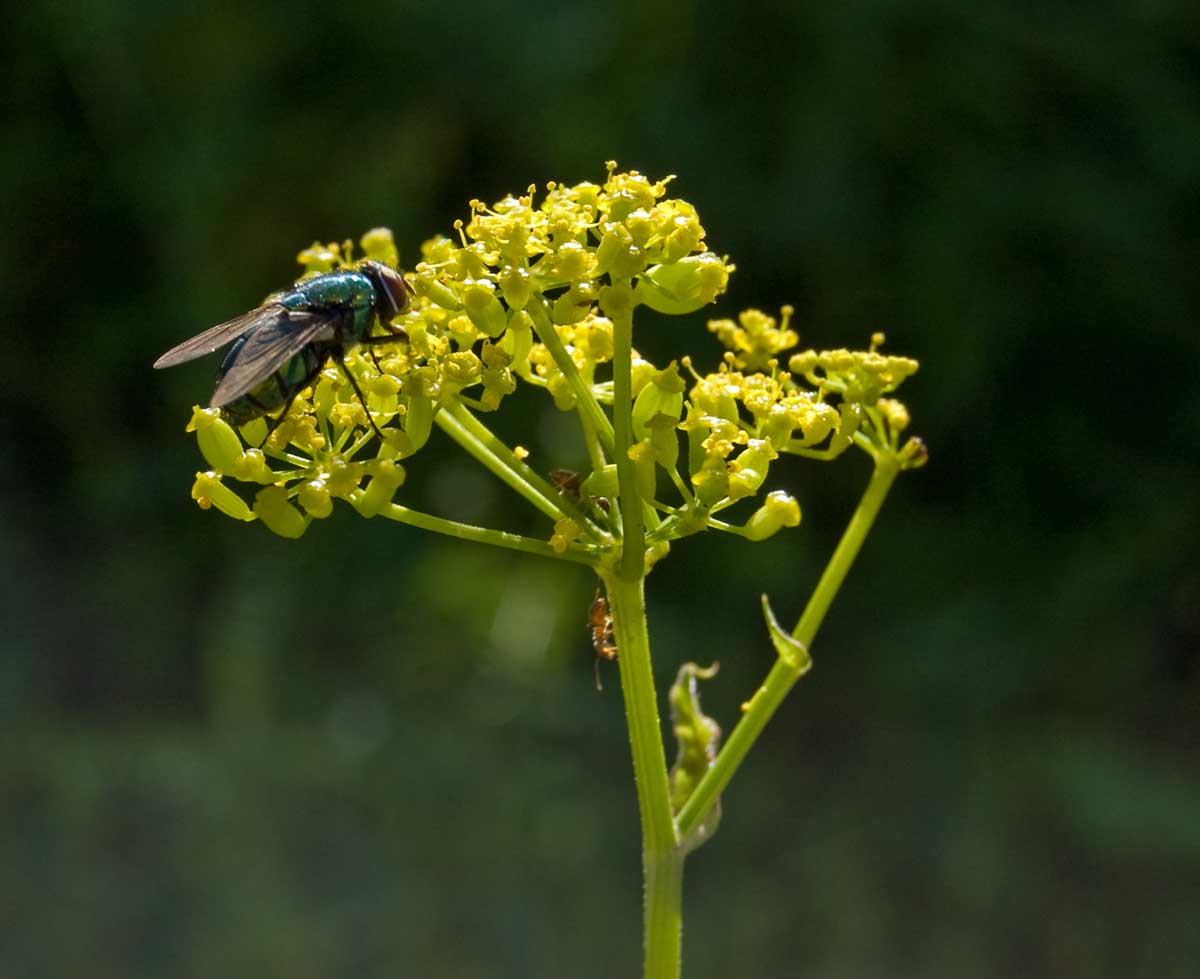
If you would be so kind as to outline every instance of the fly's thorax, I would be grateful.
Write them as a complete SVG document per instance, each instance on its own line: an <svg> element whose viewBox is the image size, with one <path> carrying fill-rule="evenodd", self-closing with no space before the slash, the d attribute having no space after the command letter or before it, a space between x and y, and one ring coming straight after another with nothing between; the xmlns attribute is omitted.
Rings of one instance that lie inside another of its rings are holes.
<svg viewBox="0 0 1200 979"><path fill-rule="evenodd" d="M346 346L358 342L369 334L374 319L377 300L376 288L371 278L361 272L344 270L313 277L301 282L281 299L281 304L290 309L300 311L316 311L335 308L352 311L352 320L343 327L345 335L341 338ZM336 340L331 324L329 336L321 335L318 339L324 341Z"/></svg>
<svg viewBox="0 0 1200 979"><path fill-rule="evenodd" d="M372 280L358 271L336 271L301 281L284 297L283 304L292 309L316 309L332 306L346 306L357 308L374 307L376 293Z"/></svg>

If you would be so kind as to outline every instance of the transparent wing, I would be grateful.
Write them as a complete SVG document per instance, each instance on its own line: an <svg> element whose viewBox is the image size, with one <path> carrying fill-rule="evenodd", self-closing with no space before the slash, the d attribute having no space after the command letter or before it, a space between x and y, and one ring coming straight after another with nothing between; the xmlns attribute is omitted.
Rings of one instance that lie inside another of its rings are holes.
<svg viewBox="0 0 1200 979"><path fill-rule="evenodd" d="M168 351L155 361L153 368L161 369L192 360L210 353L231 342L263 322L276 318L283 309L279 305L272 304L259 307L213 327L187 340Z"/></svg>
<svg viewBox="0 0 1200 979"><path fill-rule="evenodd" d="M350 314L338 308L315 311L291 311L278 306L276 315L270 320L262 322L247 336L233 363L226 368L210 401L212 407L224 406L245 394L284 365L288 359L325 333L337 336L344 321Z"/></svg>

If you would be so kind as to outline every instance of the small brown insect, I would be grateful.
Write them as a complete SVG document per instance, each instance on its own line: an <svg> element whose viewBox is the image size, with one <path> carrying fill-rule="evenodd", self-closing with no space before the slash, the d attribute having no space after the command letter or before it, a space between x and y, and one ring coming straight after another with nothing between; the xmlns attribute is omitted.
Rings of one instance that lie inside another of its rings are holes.
<svg viewBox="0 0 1200 979"><path fill-rule="evenodd" d="M595 597L589 608L587 626L591 632L594 651L596 655L595 664L595 679L597 691L602 691L599 669L601 659L612 662L618 658L618 649L614 641L613 620L606 597L602 594L600 584L597 584Z"/></svg>
<svg viewBox="0 0 1200 979"><path fill-rule="evenodd" d="M584 494L581 489L583 479L578 472L566 469L555 469L548 473L549 478L561 494L575 501L580 501L597 508L607 514L610 510L610 503L608 499Z"/></svg>
<svg viewBox="0 0 1200 979"><path fill-rule="evenodd" d="M561 468L552 470L548 474L551 481L560 492L572 499L576 500L580 499L581 475L575 471Z"/></svg>

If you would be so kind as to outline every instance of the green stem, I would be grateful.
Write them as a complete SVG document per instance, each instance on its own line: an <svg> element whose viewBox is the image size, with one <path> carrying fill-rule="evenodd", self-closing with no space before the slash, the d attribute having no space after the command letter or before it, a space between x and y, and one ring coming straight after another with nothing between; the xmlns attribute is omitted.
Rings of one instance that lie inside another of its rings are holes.
<svg viewBox="0 0 1200 979"><path fill-rule="evenodd" d="M577 366L563 344L542 300L535 298L526 307L532 318L539 338L550 354L556 365L567 381L575 397L578 410L587 417L592 427L598 435L605 450L612 455L614 447L614 432L612 424L597 401L589 385L580 374Z"/></svg>
<svg viewBox="0 0 1200 979"><path fill-rule="evenodd" d="M565 551L559 552L546 542L490 528L483 528L431 515L394 503L381 508L377 515L402 523L443 534L457 539L506 548L549 558L554 558L594 566L595 558L592 553L576 545L569 545Z"/></svg>
<svg viewBox="0 0 1200 979"><path fill-rule="evenodd" d="M767 723L806 667L778 657L766 679L745 707L745 712L715 760L677 816L676 823L679 836L686 839L696 828L727 785ZM793 638L806 648L810 646L830 606L857 556L899 470L899 465L894 453L879 454L869 483L792 634Z"/></svg>
<svg viewBox="0 0 1200 979"><path fill-rule="evenodd" d="M793 637L807 648L811 645L826 614L859 552L900 470L898 461L893 453L882 453L877 456L874 470L861 500L792 633Z"/></svg>
<svg viewBox="0 0 1200 979"><path fill-rule="evenodd" d="M605 575L605 585L614 623L614 635L619 652L618 660L630 739L642 829L644 886L644 979L679 979L681 964L683 854L677 851L661 726L657 706L646 621L642 576L630 581L618 574Z"/></svg>
<svg viewBox="0 0 1200 979"><path fill-rule="evenodd" d="M599 438L591 417L583 408L577 406L577 413L579 417L590 462L593 472L599 472L607 463Z"/></svg>
<svg viewBox="0 0 1200 979"><path fill-rule="evenodd" d="M567 516L552 490L543 493L534 485L503 456L497 455L487 444L468 429L450 406L444 406L435 416L435 423L467 452L502 481L552 520L557 521ZM515 462L510 450L507 454Z"/></svg>
<svg viewBox="0 0 1200 979"><path fill-rule="evenodd" d="M597 537L598 533L578 507L523 461L464 405L455 402L443 406L436 417L445 431L500 478L554 520L558 520L566 516L576 520L590 537ZM474 453L470 440L484 449L501 468L493 470L485 457ZM453 429L455 424L468 438L463 441ZM443 421L444 414L450 416Z"/></svg>

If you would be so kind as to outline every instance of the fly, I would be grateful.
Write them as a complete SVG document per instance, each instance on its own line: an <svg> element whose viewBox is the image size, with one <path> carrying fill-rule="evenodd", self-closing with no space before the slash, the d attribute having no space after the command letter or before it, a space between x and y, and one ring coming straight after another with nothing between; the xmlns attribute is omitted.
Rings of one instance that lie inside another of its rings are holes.
<svg viewBox="0 0 1200 979"><path fill-rule="evenodd" d="M391 322L409 309L414 290L400 272L379 262L368 260L346 269L307 278L286 291L274 293L260 306L188 339L163 355L152 365L159 369L196 359L232 343L219 369L210 407L218 407L229 421L238 427L281 408L280 414L271 420L267 435L283 420L296 396L308 386L331 358L337 363L363 405L372 428L380 435L359 385L345 363L345 353L356 346L391 343L405 337L404 331ZM374 337L371 332L377 319L388 333Z"/></svg>

